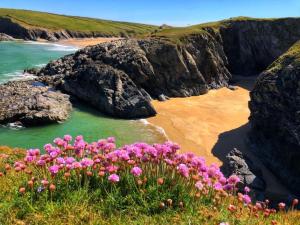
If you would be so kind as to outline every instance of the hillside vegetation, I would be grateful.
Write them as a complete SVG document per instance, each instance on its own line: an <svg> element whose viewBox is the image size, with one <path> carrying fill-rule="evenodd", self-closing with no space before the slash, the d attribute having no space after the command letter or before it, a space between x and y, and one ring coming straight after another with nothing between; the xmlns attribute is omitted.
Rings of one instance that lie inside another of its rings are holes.
<svg viewBox="0 0 300 225"><path fill-rule="evenodd" d="M65 135L63 139L58 137L54 141L55 145L46 144L43 151L36 149L31 149L26 152L16 149L0 148L0 224L127 224L217 224L221 225L236 224L270 224L274 225L285 224L296 224L299 219L299 214L293 208L298 205L298 200L294 199L291 205L290 212L286 214L287 205L280 203L278 211L269 207L269 201L255 203L251 198L251 190L247 187L240 193L236 192L239 179L236 175L232 175L227 180L216 165L207 166L203 158L190 153L184 154L178 154L179 146L169 142L162 144L149 145L144 143L137 143L116 149L115 138L102 139L92 143L85 142L82 136L77 136L73 143L71 135Z"/></svg>
<svg viewBox="0 0 300 225"><path fill-rule="evenodd" d="M120 36L121 34L125 34L130 36L134 35L143 34L149 33L156 29L156 26L134 23L113 21L83 17L69 16L55 14L40 12L24 10L8 9L0 8L0 18L6 18L10 19L15 23L17 23L23 27L30 28L42 28L47 29L53 31L66 30L87 33L91 33L91 32L104 34L105 35L116 36Z"/></svg>
<svg viewBox="0 0 300 225"><path fill-rule="evenodd" d="M244 17L240 16L242 17L236 17L228 19L218 21L199 24L183 27L168 27L164 29L158 30L152 34L153 37L157 37L164 38L174 41L178 41L183 39L191 35L195 35L203 33L207 33L208 31L212 31L217 32L222 28L226 28L230 26L230 24L240 22L265 22L270 21L268 22L276 21L281 22L279 21L284 20L288 18L258 18Z"/></svg>

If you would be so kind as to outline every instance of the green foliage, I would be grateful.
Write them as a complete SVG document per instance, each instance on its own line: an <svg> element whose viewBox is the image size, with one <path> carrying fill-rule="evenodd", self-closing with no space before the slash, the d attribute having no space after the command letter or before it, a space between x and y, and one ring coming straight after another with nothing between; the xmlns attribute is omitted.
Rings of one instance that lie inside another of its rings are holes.
<svg viewBox="0 0 300 225"><path fill-rule="evenodd" d="M89 33L96 33L109 36L116 36L125 35L132 36L150 33L156 29L156 26L134 23L113 21L81 17L60 15L26 10L6 9L0 8L0 18L8 18L17 23L25 27L34 28L43 28L55 31L62 30L76 31L80 32Z"/></svg>
<svg viewBox="0 0 300 225"><path fill-rule="evenodd" d="M267 69L267 71L274 74L277 73L285 68L289 65L293 66L294 67L300 67L300 41L298 41L285 53L282 55L270 65Z"/></svg>

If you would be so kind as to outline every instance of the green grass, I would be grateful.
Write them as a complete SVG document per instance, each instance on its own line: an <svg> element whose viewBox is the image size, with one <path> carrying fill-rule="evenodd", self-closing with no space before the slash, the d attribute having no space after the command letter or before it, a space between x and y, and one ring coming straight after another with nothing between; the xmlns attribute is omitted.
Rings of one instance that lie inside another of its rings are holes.
<svg viewBox="0 0 300 225"><path fill-rule="evenodd" d="M0 8L0 18L8 18L17 23L25 27L30 28L43 28L48 29L53 31L64 30L75 31L87 33L92 33L90 32L105 34L103 35L118 36L125 34L131 36L149 33L153 31L158 27L150 25L136 23L122 22L106 20L81 17L60 15L48 13L32 11L24 10L8 9Z"/></svg>
<svg viewBox="0 0 300 225"><path fill-rule="evenodd" d="M234 22L253 21L272 21L281 20L281 19L266 18L262 18L240 17L235 17L228 19L219 21L200 24L184 27L173 27L164 29L159 31L152 34L153 37L156 37L168 39L175 42L179 42L183 41L185 37L187 37L191 35L208 34L207 29L210 29L214 31L214 32L218 32L221 27L226 27L230 25L230 24Z"/></svg>
<svg viewBox="0 0 300 225"><path fill-rule="evenodd" d="M300 68L300 41L298 41L291 47L290 47L288 51L282 55L270 65L267 69L267 71L273 74L275 74L287 67L289 65Z"/></svg>
<svg viewBox="0 0 300 225"><path fill-rule="evenodd" d="M72 188L72 182L65 186L60 182L59 191L51 193L46 192L39 194L29 191L23 195L18 192L19 187L33 175L27 175L23 173L17 173L10 169L5 175L0 177L0 224L7 225L18 224L22 225L29 224L34 225L43 224L68 224L72 225L89 224L93 225L102 224L159 224L163 225L174 224L198 224L217 225L223 222L229 222L229 224L250 225L254 224L258 225L271 224L271 220L276 220L278 225L297 224L300 218L299 212L292 210L287 213L283 211L272 215L269 217L264 217L262 212L257 212L257 218L253 210L242 205L234 196L217 194L202 195L198 197L193 195L185 189L185 192L179 189L186 187L178 180L175 186L168 184L167 176L165 182L162 186L157 186L155 181L147 180L150 185L137 187L132 176L125 177L118 185L103 184L97 188L82 184L76 188ZM24 151L5 147L0 147L0 155L4 153L10 156L11 163L24 157ZM167 204L162 208L158 208L158 204L163 200L168 198L173 199L173 204ZM227 208L229 204L234 204L239 209L235 212L230 212ZM176 200L180 195L184 202L183 207L177 207ZM0 169L8 162L0 158ZM139 189L143 194L134 189ZM140 196L144 196L141 200Z"/></svg>

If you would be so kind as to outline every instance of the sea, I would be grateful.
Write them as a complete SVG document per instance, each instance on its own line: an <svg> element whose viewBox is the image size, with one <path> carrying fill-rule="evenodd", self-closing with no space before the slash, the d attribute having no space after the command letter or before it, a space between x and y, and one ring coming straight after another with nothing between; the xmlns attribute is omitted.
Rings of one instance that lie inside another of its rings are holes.
<svg viewBox="0 0 300 225"><path fill-rule="evenodd" d="M83 135L86 141L90 142L109 137L115 137L119 146L136 142L159 143L163 142L167 139L161 129L150 124L145 120L125 120L112 118L103 114L87 105L81 103L74 106L70 119L63 123L27 128L10 125L0 125L0 146L18 147L26 149L33 148L42 148L47 143L51 143L54 138L69 134L73 136ZM57 44L38 42L15 41L11 42L0 42L0 84L12 80L26 79L31 77L27 74L23 73L24 69L36 67L41 67L45 65L50 61L75 52L77 48L70 46L66 46Z"/></svg>

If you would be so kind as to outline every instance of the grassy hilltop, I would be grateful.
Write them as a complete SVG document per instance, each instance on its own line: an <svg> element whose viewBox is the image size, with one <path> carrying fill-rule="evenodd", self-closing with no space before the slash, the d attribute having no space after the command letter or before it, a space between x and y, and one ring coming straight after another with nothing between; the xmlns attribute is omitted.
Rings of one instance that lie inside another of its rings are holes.
<svg viewBox="0 0 300 225"><path fill-rule="evenodd" d="M105 35L114 36L119 36L123 34L130 36L149 33L153 31L157 28L156 26L136 23L114 21L98 19L82 17L60 15L56 14L40 12L24 10L8 9L0 8L0 18L6 18L10 19L15 23L17 23L23 27L30 28L40 28L47 29L53 31L66 30L78 32L89 33L100 33Z"/></svg>

